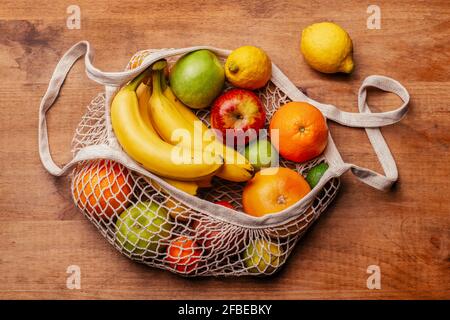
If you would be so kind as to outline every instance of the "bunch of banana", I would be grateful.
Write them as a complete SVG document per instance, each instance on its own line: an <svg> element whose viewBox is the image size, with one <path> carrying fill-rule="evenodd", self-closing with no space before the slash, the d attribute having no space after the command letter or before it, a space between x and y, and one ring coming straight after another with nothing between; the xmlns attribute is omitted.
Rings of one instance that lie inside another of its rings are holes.
<svg viewBox="0 0 450 320"><path fill-rule="evenodd" d="M128 155L148 170L162 177L170 179L186 181L192 181L210 177L223 166L223 160L219 155L211 158L211 154L207 154L202 150L187 150L184 147L170 144L165 141L153 130L150 122L142 116L140 111L146 108L144 103L140 106L136 91L138 87L142 82L144 78L148 77L148 71L141 74L120 90L115 96L111 105L111 116L112 126L118 140L122 147ZM178 155L187 155L191 156L180 159ZM198 161L198 159L211 159L207 162ZM144 96L140 98L144 102Z"/></svg>
<svg viewBox="0 0 450 320"><path fill-rule="evenodd" d="M148 102L151 96L151 77L144 77L143 81L141 82L136 91L137 97L138 97L139 109L140 114L146 126L153 132L157 135L158 134L153 126L150 116L149 106ZM197 195L198 189L201 188L211 187L212 176L211 175L207 177L200 180L192 181L183 181L165 178L163 180L174 187L194 196ZM150 179L146 179L148 183L152 185L157 189L165 192L165 190L158 184L154 181Z"/></svg>
<svg viewBox="0 0 450 320"><path fill-rule="evenodd" d="M208 129L196 116L190 109L179 101L175 96L169 86L165 85L165 79L163 79L163 71L167 63L163 60L156 62L153 66L152 83L153 89L148 105L152 122L157 132L165 141L174 145L184 146L194 151L202 148L224 159L224 165L214 175L224 179L235 182L243 182L249 180L253 175L254 170L252 166L242 154L218 141L213 131ZM180 135L175 132L187 133L187 137L184 135L180 141ZM165 87L164 90L161 85Z"/></svg>

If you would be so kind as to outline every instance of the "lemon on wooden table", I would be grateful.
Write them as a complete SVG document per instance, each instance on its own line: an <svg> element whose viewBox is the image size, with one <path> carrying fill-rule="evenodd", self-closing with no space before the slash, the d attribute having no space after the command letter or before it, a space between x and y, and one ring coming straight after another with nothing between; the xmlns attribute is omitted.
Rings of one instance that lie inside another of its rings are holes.
<svg viewBox="0 0 450 320"><path fill-rule="evenodd" d="M253 46L243 46L233 51L228 57L225 64L225 73L228 80L231 84L237 87L246 89L253 90L263 87L271 78L271 61L267 54L260 48Z"/></svg>
<svg viewBox="0 0 450 320"><path fill-rule="evenodd" d="M353 50L353 46L351 38L345 30L337 24L329 22L323 22L310 25L303 30L301 40L301 51L306 61L310 66L318 71L325 73L334 73L339 72L350 73L354 68L354 64L352 54Z"/></svg>

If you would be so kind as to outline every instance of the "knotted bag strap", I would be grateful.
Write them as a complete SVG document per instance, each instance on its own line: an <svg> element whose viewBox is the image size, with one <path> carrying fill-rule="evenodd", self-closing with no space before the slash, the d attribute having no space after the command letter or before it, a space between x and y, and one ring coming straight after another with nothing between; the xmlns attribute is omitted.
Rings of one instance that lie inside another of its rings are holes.
<svg viewBox="0 0 450 320"><path fill-rule="evenodd" d="M408 91L397 81L388 77L376 75L370 76L365 79L359 90L358 97L358 105L359 113L345 112L332 105L320 103L308 97L295 87L281 71L277 67L273 65L273 80L278 87L285 88L285 92L293 101L305 101L315 106L329 119L343 125L353 127L364 128L371 144L384 171L384 175L378 173L372 170L349 163L343 162L335 147L331 150L336 154L332 157L339 160L333 169L341 174L350 169L353 174L361 181L377 189L384 191L388 190L398 179L398 173L396 164L391 152L379 128L385 126L393 124L399 121L404 117L408 110L408 105L410 97ZM394 110L380 113L372 113L367 103L367 88L374 87L384 91L393 93L400 97L403 103L400 107Z"/></svg>
<svg viewBox="0 0 450 320"><path fill-rule="evenodd" d="M79 161L98 158L99 152L101 155L101 151L98 146L91 146L84 149L92 149L92 152L80 152L68 163L62 167L58 166L54 161L51 155L48 137L48 133L46 115L49 110L54 104L59 94L61 87L74 63L81 57L88 52L90 56L89 44L81 41L69 49L59 61L50 80L47 90L41 101L39 109L39 127L38 132L39 152L42 163L49 173L58 176L65 174L69 169Z"/></svg>
<svg viewBox="0 0 450 320"><path fill-rule="evenodd" d="M389 125L400 121L407 112L410 97L408 91L399 83L391 78L380 76L371 76L366 78L358 93L358 107L361 115L367 117L365 130L371 144L384 171L385 175L382 175L372 170L348 163L344 163L342 167L350 169L353 174L360 180L369 185L383 191L388 190L398 180L398 172L396 164L391 152L380 130L377 126ZM398 109L382 113L372 113L367 102L367 88L374 87L384 91L394 93L400 97L403 103ZM348 125L352 126L353 123L350 115ZM373 115L378 115L378 117L373 117Z"/></svg>

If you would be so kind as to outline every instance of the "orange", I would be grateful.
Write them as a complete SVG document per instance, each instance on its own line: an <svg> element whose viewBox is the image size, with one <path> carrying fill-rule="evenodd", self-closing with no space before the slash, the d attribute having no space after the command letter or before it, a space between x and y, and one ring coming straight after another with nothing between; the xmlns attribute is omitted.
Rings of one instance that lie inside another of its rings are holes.
<svg viewBox="0 0 450 320"><path fill-rule="evenodd" d="M273 144L281 156L288 160L296 162L304 162L312 159L320 155L325 149L327 145L328 133L328 129L325 118L317 108L306 102L289 102L278 109L274 114L270 123L270 132L272 137L277 132L273 130L278 130L278 139L272 139Z"/></svg>
<svg viewBox="0 0 450 320"><path fill-rule="evenodd" d="M110 219L115 213L118 215L128 206L130 198L132 194L132 179L129 170L120 164L113 161L103 160L96 160L83 167L77 172L72 180L72 191L74 200L78 207L83 210L96 217L100 217L104 219Z"/></svg>
<svg viewBox="0 0 450 320"><path fill-rule="evenodd" d="M310 187L304 178L300 174L290 169L281 167L279 168L267 168L260 171L250 180L247 183L243 190L242 201L244 212L250 215L258 217L271 213L275 213L283 210L294 204L311 191Z"/></svg>

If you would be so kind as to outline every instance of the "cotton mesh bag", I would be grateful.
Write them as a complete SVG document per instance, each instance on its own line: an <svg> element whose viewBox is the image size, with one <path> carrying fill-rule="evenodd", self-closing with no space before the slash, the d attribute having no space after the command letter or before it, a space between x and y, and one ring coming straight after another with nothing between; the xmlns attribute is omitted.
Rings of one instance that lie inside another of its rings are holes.
<svg viewBox="0 0 450 320"><path fill-rule="evenodd" d="M383 174L343 161L329 133L327 148L321 156L305 163L295 163L280 158L280 166L292 169L304 176L312 167L325 162L328 168L318 183L307 195L290 207L280 212L259 217L254 217L242 212L242 192L244 184L213 178L211 187L204 188L195 196L181 190L144 168L125 153L118 142L111 125L110 108L112 100L118 90L158 60L165 59L171 64L184 54L201 49L208 49L224 61L231 51L205 46L176 49L146 50L135 53L124 72L104 72L92 66L93 53L88 42L82 41L70 48L58 63L40 105L39 116L39 150L42 163L48 172L55 176L70 175L71 189L75 204L112 246L127 257L138 262L186 276L223 276L270 275L277 271L285 262L298 240L332 202L340 186L340 176L348 170L361 181L379 190L387 191L398 178L397 166L379 128L399 122L408 110L409 93L399 82L387 77L377 75L366 77L358 92L358 113L344 112L332 105L317 102L304 95L281 71L276 65L272 63L272 78L265 87L256 91L264 106L268 120L281 105L291 101L307 102L320 110L326 119L346 126L364 129L383 169ZM105 87L105 91L99 94L91 101L74 134L72 146L73 159L62 167L53 162L48 141L46 114L56 100L62 85L73 64L84 56L87 77ZM403 103L399 108L388 112L372 113L366 101L369 86L398 95ZM208 126L209 110L197 110L196 115ZM219 201L226 201L232 204L234 209L215 204Z"/></svg>

